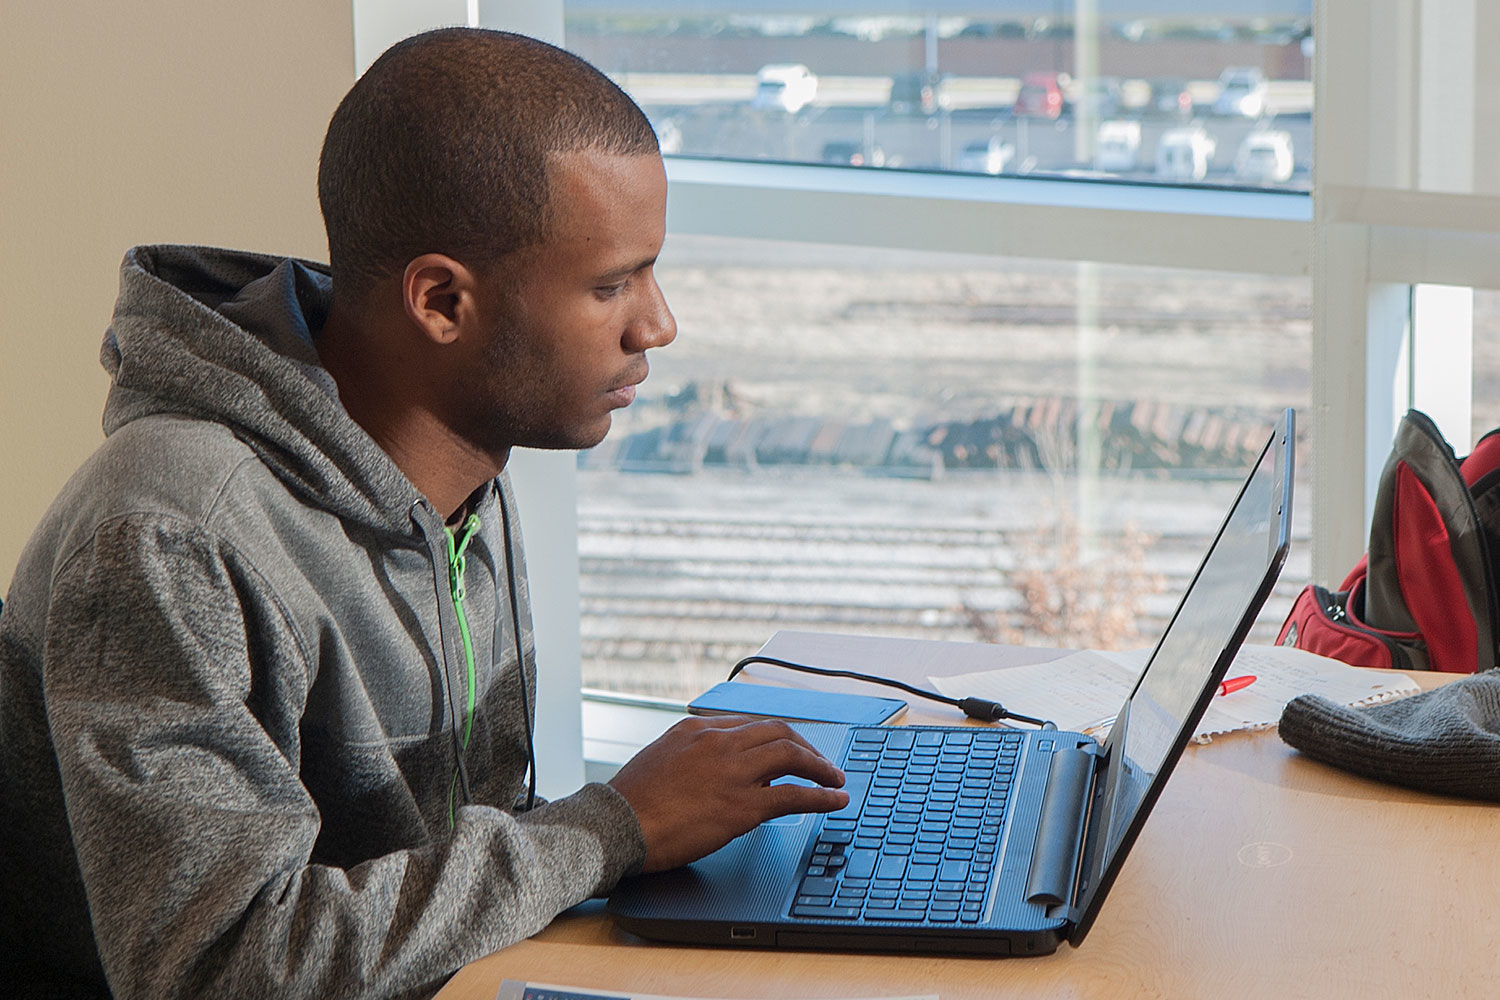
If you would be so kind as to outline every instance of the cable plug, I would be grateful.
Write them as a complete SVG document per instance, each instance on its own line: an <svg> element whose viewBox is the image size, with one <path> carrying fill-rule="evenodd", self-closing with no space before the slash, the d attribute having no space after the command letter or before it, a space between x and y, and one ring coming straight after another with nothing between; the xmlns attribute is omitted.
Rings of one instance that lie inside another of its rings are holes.
<svg viewBox="0 0 1500 1000"><path fill-rule="evenodd" d="M1000 703L976 697L969 697L958 700L956 704L968 717L987 722L996 722L1009 717L1010 713Z"/></svg>

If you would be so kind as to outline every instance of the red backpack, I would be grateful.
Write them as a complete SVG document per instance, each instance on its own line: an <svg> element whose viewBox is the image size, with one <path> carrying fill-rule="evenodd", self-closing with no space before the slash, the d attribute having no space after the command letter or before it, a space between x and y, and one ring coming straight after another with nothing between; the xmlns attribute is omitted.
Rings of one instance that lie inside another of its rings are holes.
<svg viewBox="0 0 1500 1000"><path fill-rule="evenodd" d="M1491 555L1500 550L1500 429L1486 434L1461 463L1430 418L1414 409L1403 418L1380 481L1367 552L1335 591L1311 584L1300 593L1277 641L1357 665L1469 673L1497 666L1497 640L1500 636L1500 608L1494 584L1497 573Z"/></svg>

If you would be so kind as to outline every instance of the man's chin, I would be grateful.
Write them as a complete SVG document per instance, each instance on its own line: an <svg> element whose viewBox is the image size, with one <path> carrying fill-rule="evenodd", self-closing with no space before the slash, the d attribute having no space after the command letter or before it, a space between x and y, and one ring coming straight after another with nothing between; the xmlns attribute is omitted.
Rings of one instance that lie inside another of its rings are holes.
<svg viewBox="0 0 1500 1000"><path fill-rule="evenodd" d="M604 440L612 426L612 418L606 414L601 422L586 428L575 428L559 431L552 435L525 442L520 446L543 450L585 450L595 447Z"/></svg>

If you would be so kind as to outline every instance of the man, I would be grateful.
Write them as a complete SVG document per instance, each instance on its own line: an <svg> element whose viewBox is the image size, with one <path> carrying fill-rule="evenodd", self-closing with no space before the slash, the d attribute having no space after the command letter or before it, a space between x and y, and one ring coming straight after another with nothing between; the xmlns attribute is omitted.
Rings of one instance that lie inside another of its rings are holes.
<svg viewBox="0 0 1500 1000"><path fill-rule="evenodd" d="M776 814L839 808L842 774L781 724L698 720L678 726L603 784L547 804L526 793L534 670L518 523L504 469L511 447L582 448L598 443L647 372L646 351L671 342L676 327L652 273L664 234L665 178L650 125L628 97L576 57L519 35L454 28L408 39L383 55L345 97L329 126L318 177L331 266L180 246L135 248L124 259L120 299L102 353L113 382L105 412L106 442L67 485L26 548L0 619L0 877L5 887L0 954L23 967L6 971L6 989L51 996L386 997L429 995L461 964L539 930L557 913L633 872L678 866ZM791 773L820 786L769 783Z"/></svg>

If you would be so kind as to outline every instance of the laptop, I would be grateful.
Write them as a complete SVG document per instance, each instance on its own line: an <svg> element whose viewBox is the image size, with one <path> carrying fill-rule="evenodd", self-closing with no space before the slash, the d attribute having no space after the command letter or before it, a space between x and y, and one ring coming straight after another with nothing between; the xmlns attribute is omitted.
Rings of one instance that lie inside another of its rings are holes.
<svg viewBox="0 0 1500 1000"><path fill-rule="evenodd" d="M1168 778L1274 585L1290 545L1295 415L1287 409L1267 442L1103 744L1084 733L971 726L846 726L799 724L795 727L846 772L850 804L836 813L792 815L769 821L690 866L621 881L607 907L619 926L642 937L675 942L739 946L1025 955L1053 953L1063 941L1081 944Z"/></svg>

